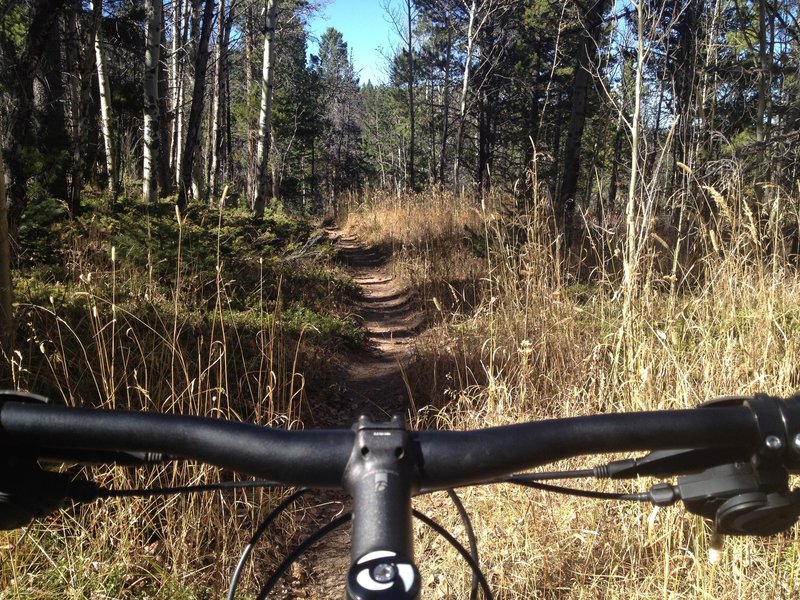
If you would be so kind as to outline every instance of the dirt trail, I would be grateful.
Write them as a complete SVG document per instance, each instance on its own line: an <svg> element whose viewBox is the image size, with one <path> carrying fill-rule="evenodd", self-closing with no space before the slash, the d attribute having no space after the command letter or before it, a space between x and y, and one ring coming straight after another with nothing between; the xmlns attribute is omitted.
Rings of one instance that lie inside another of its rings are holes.
<svg viewBox="0 0 800 600"><path fill-rule="evenodd" d="M351 276L361 287L361 292L354 305L354 311L360 318L368 340L368 350L352 356L342 377L343 393L353 404L349 424L362 412L370 412L375 418L388 417L393 411L406 409L408 397L401 366L422 323L422 317L414 309L408 289L394 278L387 258L374 248L365 247L353 233L334 231L330 234L339 250L339 258Z"/></svg>
<svg viewBox="0 0 800 600"><path fill-rule="evenodd" d="M415 309L408 289L393 277L387 256L375 249L365 246L353 232L329 228L326 233L338 250L338 257L352 279L360 285L361 291L351 308L361 321L367 336L367 348L347 354L335 394L324 407L312 408L316 427L350 427L363 412L370 414L376 419L385 420L395 411L405 411L408 403L408 394L401 367L422 324L422 316ZM323 539L302 559L290 578L291 588L285 597L318 600L343 597L344 580L349 564L349 546L350 530L349 526ZM348 509L346 496L331 493L318 494L310 510L311 521L321 525Z"/></svg>

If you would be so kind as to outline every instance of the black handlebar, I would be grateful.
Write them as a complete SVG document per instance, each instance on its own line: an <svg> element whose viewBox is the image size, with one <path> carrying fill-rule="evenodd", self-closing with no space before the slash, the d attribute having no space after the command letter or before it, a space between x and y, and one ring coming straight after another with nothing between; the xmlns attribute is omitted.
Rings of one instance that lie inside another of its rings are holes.
<svg viewBox="0 0 800 600"><path fill-rule="evenodd" d="M596 415L542 421L470 431L408 431L399 415L387 423L376 423L363 416L351 430L287 431L225 420L179 415L48 406L19 393L0 393L0 496L5 506L1 526L16 527L55 508L51 487L69 488L69 481L35 466L37 459L56 456L115 457L142 459L160 454L195 460L288 485L345 489L353 499L352 565L348 585L349 599L380 597L371 594L390 585L399 590L398 598L417 598L420 577L413 566L411 497L416 493L486 482L568 457L612 452L657 451L645 458L616 461L595 471L614 477L695 473L678 479L678 485L655 486L648 498L657 503L669 503L681 498L688 510L712 519L717 532L764 536L790 527L800 515L800 492L789 492L787 471L800 472L800 394L785 400L764 395L723 399L696 409Z"/></svg>
<svg viewBox="0 0 800 600"><path fill-rule="evenodd" d="M115 450L160 452L171 456L197 460L234 471L271 479L289 485L330 488L340 487L343 473L353 444L354 432L343 430L289 431L224 420L190 416L141 412L97 410L11 402L0 405L0 445L34 448L56 448L109 451Z"/></svg>
<svg viewBox="0 0 800 600"><path fill-rule="evenodd" d="M409 445L418 487L427 490L467 485L574 456L625 451L694 448L728 448L780 457L791 470L800 466L800 445L792 443L800 430L800 396L786 400L770 399L770 412L778 411L782 430L763 434L758 413L752 406L725 406L696 409L598 415L540 421L471 431L409 431ZM194 460L291 485L339 489L356 439L353 430L305 430L289 431L224 420L182 415L74 408L5 401L0 407L0 446L34 448L44 454L46 449L158 452ZM779 440L771 445L766 441L771 435Z"/></svg>

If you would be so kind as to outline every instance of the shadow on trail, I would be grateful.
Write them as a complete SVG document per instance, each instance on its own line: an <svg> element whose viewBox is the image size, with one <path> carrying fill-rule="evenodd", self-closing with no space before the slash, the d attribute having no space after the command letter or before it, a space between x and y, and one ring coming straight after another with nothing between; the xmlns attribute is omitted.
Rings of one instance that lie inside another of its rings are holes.
<svg viewBox="0 0 800 600"><path fill-rule="evenodd" d="M380 420L387 420L396 411L406 412L409 406L408 390L403 375L402 364L410 359L414 341L424 327L424 319L408 289L393 276L387 252L364 246L356 236L340 230L327 230L328 237L333 240L338 250L338 258L354 281L360 285L360 292L354 300L351 310L359 318L367 339L366 348L347 352L341 358L339 375L327 398L306 404L304 419L307 426L317 428L350 427L362 413L367 413ZM309 600L319 600L341 596L349 563L349 526L333 533L311 549L300 561L299 568L288 577L289 597L296 597L299 588L303 588L303 597ZM313 503L306 506L306 524L300 529L308 532L336 517L350 503L343 493L324 491L314 495Z"/></svg>
<svg viewBox="0 0 800 600"><path fill-rule="evenodd" d="M367 412L376 417L386 417L396 411L406 411L409 403L408 392L401 365L410 355L412 344L424 325L423 315L416 308L410 291L393 276L388 253L384 250L366 246L353 234L339 230L328 230L328 235L334 242L338 250L338 260L360 287L360 292L354 300L352 308L366 334L367 344L365 349L349 352L342 357L340 374L333 388L331 396L323 405L309 407L311 425L324 427L339 426L349 427L361 413Z"/></svg>

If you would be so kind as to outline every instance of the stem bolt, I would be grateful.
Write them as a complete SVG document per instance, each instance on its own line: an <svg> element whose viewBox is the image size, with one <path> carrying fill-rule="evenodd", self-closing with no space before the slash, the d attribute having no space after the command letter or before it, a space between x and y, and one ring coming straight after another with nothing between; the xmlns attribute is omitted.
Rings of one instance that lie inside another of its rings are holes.
<svg viewBox="0 0 800 600"><path fill-rule="evenodd" d="M380 563L373 568L372 573L372 578L379 583L388 583L394 580L397 574L397 570L395 565L390 563Z"/></svg>
<svg viewBox="0 0 800 600"><path fill-rule="evenodd" d="M783 447L783 443L780 438L774 435L770 435L765 438L765 444L767 448L772 451L778 451ZM795 442L797 442L797 435L795 438Z"/></svg>

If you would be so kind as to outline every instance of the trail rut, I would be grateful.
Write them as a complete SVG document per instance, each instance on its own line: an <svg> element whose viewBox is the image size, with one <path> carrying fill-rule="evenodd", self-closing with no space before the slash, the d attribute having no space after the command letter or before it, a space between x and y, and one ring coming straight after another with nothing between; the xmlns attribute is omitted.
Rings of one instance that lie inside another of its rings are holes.
<svg viewBox="0 0 800 600"><path fill-rule="evenodd" d="M352 311L360 321L367 337L366 348L348 353L344 358L334 394L323 406L310 408L314 427L350 427L364 412L384 421L395 411L405 411L408 406L408 393L402 367L423 324L423 318L415 308L411 293L392 273L389 257L378 249L367 246L351 231L328 229L327 234L338 250L338 259L350 276L360 287L360 292L353 302ZM286 598L305 598L316 600L342 597L344 581L350 560L349 540L350 528L346 526L323 540L310 550L292 573ZM347 498L341 494L326 492L317 495L306 517L310 524L309 532L349 509Z"/></svg>

